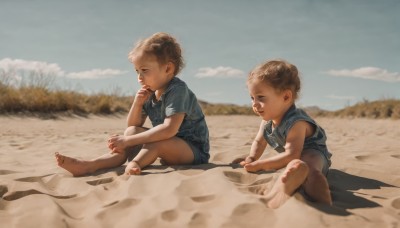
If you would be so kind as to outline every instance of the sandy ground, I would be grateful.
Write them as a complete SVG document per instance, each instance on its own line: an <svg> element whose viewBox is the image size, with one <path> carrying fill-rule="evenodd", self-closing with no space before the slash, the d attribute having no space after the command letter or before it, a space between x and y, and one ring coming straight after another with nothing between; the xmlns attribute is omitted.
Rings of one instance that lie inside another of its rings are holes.
<svg viewBox="0 0 400 228"><path fill-rule="evenodd" d="M53 154L58 151L66 155L84 158L93 158L108 152L106 141L111 134L121 134L125 127L125 117L111 117L69 118L63 117L57 120L41 120L35 118L2 116L0 120L0 227L375 227L400 227L400 120L338 119L321 118L316 120L326 130L333 163L328 178L333 199L333 206L320 205L306 200L298 192L277 210L266 207L265 200L258 192L269 187L282 170L275 172L248 173L241 167L229 164L234 158L247 154L260 122L257 116L210 116L206 119L210 129L211 149L210 164L198 166L161 166L159 162L143 170L143 174L139 176L123 176L124 167L100 171L92 175L76 178L57 166ZM264 156L269 156L275 152L267 150Z"/></svg>

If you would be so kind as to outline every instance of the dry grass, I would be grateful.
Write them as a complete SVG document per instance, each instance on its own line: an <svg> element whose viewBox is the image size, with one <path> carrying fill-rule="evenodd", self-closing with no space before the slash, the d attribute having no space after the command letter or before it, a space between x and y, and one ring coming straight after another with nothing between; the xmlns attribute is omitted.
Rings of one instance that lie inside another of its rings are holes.
<svg viewBox="0 0 400 228"><path fill-rule="evenodd" d="M39 86L25 86L17 88L10 86L6 86L0 83L0 114L5 115L9 114L30 115L42 117L55 117L60 114L85 116L89 114L103 115L124 114L128 112L134 97L103 94L88 95L71 91L55 91ZM238 115L243 114L245 115L252 114L252 108L245 106L219 104L211 104L200 101L201 107L206 115Z"/></svg>
<svg viewBox="0 0 400 228"><path fill-rule="evenodd" d="M251 107L249 106L242 106L230 104L213 104L202 101L198 101L205 115L254 115L254 113Z"/></svg>
<svg viewBox="0 0 400 228"><path fill-rule="evenodd" d="M318 111L314 111L313 115L316 116L337 117L356 118L364 118L381 119L385 118L400 119L400 100L394 99L385 99L383 100L373 101L369 101L365 100L352 106L336 111L331 112L327 111L320 110Z"/></svg>
<svg viewBox="0 0 400 228"><path fill-rule="evenodd" d="M90 114L107 114L126 113L130 107L131 98L105 94L87 95L71 91L52 91L43 87L30 86L17 88L9 86L0 85L0 114L16 114L45 116L53 114L73 114L83 116Z"/></svg>
<svg viewBox="0 0 400 228"><path fill-rule="evenodd" d="M116 94L109 94L101 93L93 95L89 95L70 91L50 90L44 86L34 85L17 87L6 85L0 82L0 115L16 114L21 115L32 115L34 116L56 118L59 114L86 116L90 114L103 115L124 114L128 112L134 97L120 96ZM327 111L314 107L305 108L308 113L313 116L351 118L385 118L400 119L400 100L392 99L387 99L383 100L369 102L365 100L355 105L336 111ZM202 101L199 101L205 115L254 115L250 106L241 106L230 104L213 104Z"/></svg>

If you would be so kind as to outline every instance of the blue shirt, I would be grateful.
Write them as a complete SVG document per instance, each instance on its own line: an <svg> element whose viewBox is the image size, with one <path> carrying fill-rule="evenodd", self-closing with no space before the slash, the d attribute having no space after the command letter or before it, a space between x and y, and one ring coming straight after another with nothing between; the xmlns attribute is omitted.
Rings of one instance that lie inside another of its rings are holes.
<svg viewBox="0 0 400 228"><path fill-rule="evenodd" d="M315 131L313 135L309 137L305 138L303 150L308 149L313 149L318 151L322 153L326 158L330 167L331 163L330 158L332 155L328 150L326 144L327 138L324 129L319 126L306 112L302 110L297 108L293 104L285 114L280 124L276 128L272 129L272 122L271 120L266 123L264 127L264 137L270 146L278 152L283 152L285 151L284 147L286 143L286 138L290 130L297 121L305 121L309 123L314 127Z"/></svg>
<svg viewBox="0 0 400 228"><path fill-rule="evenodd" d="M169 83L165 92L163 93L158 101L157 101L154 93L150 98L143 106L143 112L150 118L153 127L163 123L165 118L178 113L185 113L185 116L176 136L183 139L191 145L199 149L202 154L203 162L205 164L204 158L208 161L209 155L209 133L205 118L197 99L194 93L187 87L186 83L175 76Z"/></svg>

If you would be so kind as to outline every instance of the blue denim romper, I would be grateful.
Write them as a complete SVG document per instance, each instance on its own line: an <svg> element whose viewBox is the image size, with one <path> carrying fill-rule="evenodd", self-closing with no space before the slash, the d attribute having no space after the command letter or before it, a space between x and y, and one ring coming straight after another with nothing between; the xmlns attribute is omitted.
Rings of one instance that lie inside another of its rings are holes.
<svg viewBox="0 0 400 228"><path fill-rule="evenodd" d="M150 118L153 127L163 123L165 118L173 115L177 113L185 113L185 117L175 137L181 138L187 142L191 148L194 154L194 160L193 164L199 164L208 163L209 157L210 157L209 152L210 147L209 142L209 133L204 114L203 113L195 95L187 86L185 82L176 77L174 77L170 82L165 92L161 96L157 102L154 93L150 98L143 106L143 112Z"/></svg>
<svg viewBox="0 0 400 228"><path fill-rule="evenodd" d="M327 138L324 129L319 126L312 118L308 116L306 112L302 110L297 108L293 104L285 114L280 124L276 128L272 129L272 121L268 121L264 127L264 137L270 146L278 152L283 152L285 151L284 147L286 142L286 138L291 127L299 120L306 121L311 124L315 127L315 133L311 136L305 139L303 148L303 152L306 151L313 150L323 155L322 157L325 158L325 166L323 169L326 175L331 163L330 159L332 155L328 150L326 144Z"/></svg>

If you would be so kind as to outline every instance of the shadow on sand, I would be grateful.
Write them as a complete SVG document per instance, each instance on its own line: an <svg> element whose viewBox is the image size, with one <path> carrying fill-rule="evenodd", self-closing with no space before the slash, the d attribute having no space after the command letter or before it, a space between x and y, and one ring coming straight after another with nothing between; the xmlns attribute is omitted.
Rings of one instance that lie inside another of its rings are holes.
<svg viewBox="0 0 400 228"><path fill-rule="evenodd" d="M332 214L345 216L353 214L347 210L349 209L368 208L381 207L381 205L375 202L359 196L355 195L354 192L361 189L380 189L383 187L389 187L400 188L395 186L376 180L364 177L354 175L335 169L330 169L328 176L328 181L329 183L333 201L333 206L329 206L312 203L308 204L311 206L327 213ZM376 195L371 197L377 197Z"/></svg>

